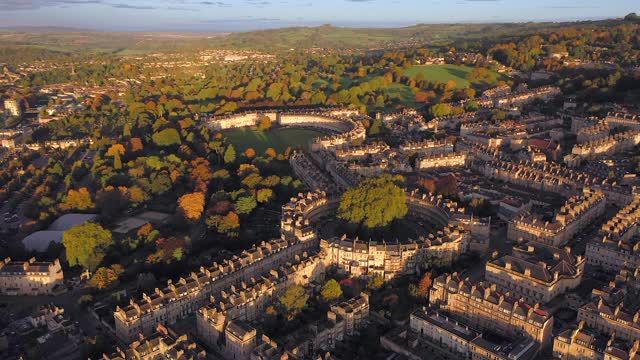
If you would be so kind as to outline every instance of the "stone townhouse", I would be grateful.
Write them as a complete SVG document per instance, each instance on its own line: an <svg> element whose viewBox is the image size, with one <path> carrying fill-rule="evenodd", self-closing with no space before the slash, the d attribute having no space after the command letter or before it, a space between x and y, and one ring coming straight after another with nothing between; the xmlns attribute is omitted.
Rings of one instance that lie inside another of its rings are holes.
<svg viewBox="0 0 640 360"><path fill-rule="evenodd" d="M421 170L437 168L442 167L462 167L466 165L469 155L466 153L447 153L449 154L435 155L430 155L422 157L418 159L416 165L416 169Z"/></svg>
<svg viewBox="0 0 640 360"><path fill-rule="evenodd" d="M506 339L502 342L496 343L492 341L481 332L436 310L424 308L416 310L411 314L409 328L397 328L381 337L381 345L385 348L412 360L424 360L429 359L434 346L447 354L445 358L483 360L531 360L537 355L540 349L540 344L528 337L519 337Z"/></svg>
<svg viewBox="0 0 640 360"><path fill-rule="evenodd" d="M196 314L198 336L207 346L222 354L228 359L248 359L257 343L257 332L248 322L260 319L266 309L270 305L292 284L306 285L313 281L321 280L324 275L324 266L320 258L315 255L309 256L305 254L293 263L278 267L261 276L244 283L237 287L233 285L212 296L209 304L199 309Z"/></svg>
<svg viewBox="0 0 640 360"><path fill-rule="evenodd" d="M314 246L314 241L303 241L279 239L275 239L261 244L243 252L220 264L215 263L210 267L201 267L200 271L174 281L169 281L163 289L156 288L151 294L145 294L140 298L130 300L130 304L124 308L118 307L114 313L116 334L121 340L128 342L139 333L148 334L152 333L158 324L172 324L176 321L194 312L204 305L212 294L224 288L246 282L286 263Z"/></svg>
<svg viewBox="0 0 640 360"><path fill-rule="evenodd" d="M430 302L434 307L439 308L457 318L464 320L465 324L481 330L491 330L505 336L514 338L524 336L533 339L543 347L551 341L551 333L553 326L553 318L550 313L541 309L538 304L532 305L506 292L500 292L495 284L485 283L474 283L460 278L457 273L452 274L445 274L435 279L430 294Z"/></svg>
<svg viewBox="0 0 640 360"><path fill-rule="evenodd" d="M34 257L26 261L13 261L9 258L6 259L0 262L0 294L5 295L18 295L22 296L37 295L52 295L56 289L64 285L64 275L58 258L52 262L38 262Z"/></svg>
<svg viewBox="0 0 640 360"><path fill-rule="evenodd" d="M553 351L553 358L563 360L580 360L584 359L603 360L636 360L640 358L640 341L630 343L616 339L615 333L605 336L592 329L587 328L584 324L584 322L580 322L577 329L568 329L563 331L554 338Z"/></svg>
<svg viewBox="0 0 640 360"><path fill-rule="evenodd" d="M633 313L628 310L622 301L619 301L609 304L602 297L597 300L587 304L581 307L578 312L578 320L583 321L588 326L604 334L611 334L615 333L616 338L631 342L640 341L640 312Z"/></svg>
<svg viewBox="0 0 640 360"><path fill-rule="evenodd" d="M526 245L515 246L512 254L503 256L487 262L485 276L486 280L497 285L501 289L523 298L530 302L546 304L556 297L576 288L581 282L586 261L581 255L573 256L568 248L561 249L539 245L525 244Z"/></svg>
<svg viewBox="0 0 640 360"><path fill-rule="evenodd" d="M108 355L103 353L102 360L127 360L131 359L142 360L170 359L193 360L202 360L207 359L206 351L186 335L180 335L171 329L159 324L154 333L148 336L141 335L126 348L117 348L115 352Z"/></svg>
<svg viewBox="0 0 640 360"><path fill-rule="evenodd" d="M606 195L601 191L588 188L584 188L582 194L570 197L555 216L554 221L550 222L544 222L535 215L522 216L509 220L507 238L513 241L531 241L557 247L565 245L576 234L604 213L606 205Z"/></svg>
<svg viewBox="0 0 640 360"><path fill-rule="evenodd" d="M366 242L356 239L349 239L345 236L328 240L321 240L321 250L327 266L334 266L351 276L360 277L379 275L386 279L391 279L398 275L415 273L418 268L427 259L436 259L444 263L449 264L469 249L470 237L468 233L454 226L450 226L435 234L431 234L426 238L404 243L391 243L370 241Z"/></svg>
<svg viewBox="0 0 640 360"><path fill-rule="evenodd" d="M625 267L635 268L640 266L640 256L638 252L640 249L639 233L640 209L640 197L635 197L630 204L621 209L615 216L603 225L599 234L587 244L586 252L585 256L589 265L600 267L606 270L616 271Z"/></svg>

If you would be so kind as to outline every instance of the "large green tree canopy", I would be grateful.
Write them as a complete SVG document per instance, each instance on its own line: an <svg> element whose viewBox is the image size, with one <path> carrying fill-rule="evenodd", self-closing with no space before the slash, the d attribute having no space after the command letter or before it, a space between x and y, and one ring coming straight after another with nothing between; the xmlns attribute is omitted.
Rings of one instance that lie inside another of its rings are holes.
<svg viewBox="0 0 640 360"><path fill-rule="evenodd" d="M87 223L82 225L74 227L64 232L63 237L63 243L65 247L67 260L71 266L80 265L93 272L101 262L105 255L107 249L114 244L111 232L94 223Z"/></svg>
<svg viewBox="0 0 640 360"><path fill-rule="evenodd" d="M362 224L371 229L389 225L393 220L403 218L407 213L406 196L404 190L395 183L390 175L384 175L377 178L371 178L363 181L356 187L345 192L342 197L338 212L338 217L356 224Z"/></svg>
<svg viewBox="0 0 640 360"><path fill-rule="evenodd" d="M180 136L177 130L172 128L168 128L153 134L152 138L155 144L159 146L166 146L179 145L181 142Z"/></svg>

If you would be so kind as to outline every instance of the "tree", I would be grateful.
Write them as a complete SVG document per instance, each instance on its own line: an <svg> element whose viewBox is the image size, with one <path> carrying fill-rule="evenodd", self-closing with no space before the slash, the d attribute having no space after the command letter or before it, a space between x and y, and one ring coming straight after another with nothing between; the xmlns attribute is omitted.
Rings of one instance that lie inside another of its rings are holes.
<svg viewBox="0 0 640 360"><path fill-rule="evenodd" d="M381 109L379 108L384 108L385 104L385 99L383 95L376 96L375 107Z"/></svg>
<svg viewBox="0 0 640 360"><path fill-rule="evenodd" d="M265 203L269 201L273 196L273 191L274 190L265 188L266 189L262 189L258 190L257 195L257 201L261 203Z"/></svg>
<svg viewBox="0 0 640 360"><path fill-rule="evenodd" d="M109 288L113 286L118 281L119 275L113 267L109 268L105 267L100 267L94 274L90 281L91 285L101 290Z"/></svg>
<svg viewBox="0 0 640 360"><path fill-rule="evenodd" d="M179 134L177 130L172 128L168 128L153 134L152 138L154 142L157 146L166 147L176 145L181 145L181 139Z"/></svg>
<svg viewBox="0 0 640 360"><path fill-rule="evenodd" d="M119 154L115 153L113 157L113 166L115 170L119 170L122 169L122 161Z"/></svg>
<svg viewBox="0 0 640 360"><path fill-rule="evenodd" d="M148 195L143 189L138 186L134 186L130 188L129 188L127 193L130 201L135 205L137 205L147 201L148 197Z"/></svg>
<svg viewBox="0 0 640 360"><path fill-rule="evenodd" d="M206 184L208 184L212 177L211 167L209 161L203 158L199 157L194 160L191 163L192 168L190 172L191 177L198 183L202 184L202 186L206 188Z"/></svg>
<svg viewBox="0 0 640 360"><path fill-rule="evenodd" d="M275 149L271 147L270 147L265 150L265 155L266 155L271 158L275 158L277 155L277 153Z"/></svg>
<svg viewBox="0 0 640 360"><path fill-rule="evenodd" d="M423 277L419 283L418 288L418 295L424 299L428 298L430 289L432 285L431 273L427 272Z"/></svg>
<svg viewBox="0 0 640 360"><path fill-rule="evenodd" d="M437 104L430 107L429 112L430 113L432 117L436 118L450 115L453 111L450 105L446 104Z"/></svg>
<svg viewBox="0 0 640 360"><path fill-rule="evenodd" d="M204 211L205 199L204 193L200 192L193 192L195 193L185 194L179 198L178 203L180 209L185 218L191 221L195 221L199 220L202 215Z"/></svg>
<svg viewBox="0 0 640 360"><path fill-rule="evenodd" d="M217 110L215 114L218 115L227 113L231 113L237 110L239 108L238 107L237 103L233 102L226 102L221 108Z"/></svg>
<svg viewBox="0 0 640 360"><path fill-rule="evenodd" d="M140 151L144 149L144 146L141 139L136 137L129 139L128 149L129 148L130 153L135 153Z"/></svg>
<svg viewBox="0 0 640 360"><path fill-rule="evenodd" d="M229 144L229 145L225 151L224 154L223 158L225 163L227 163L227 164L235 162L236 158L236 152L232 144Z"/></svg>
<svg viewBox="0 0 640 360"><path fill-rule="evenodd" d="M281 183L281 180L279 176L275 175L270 175L262 180L261 185L268 187L274 187Z"/></svg>
<svg viewBox="0 0 640 360"><path fill-rule="evenodd" d="M245 151L245 156L250 159L256 156L256 153L254 149L252 148L247 148Z"/></svg>
<svg viewBox="0 0 640 360"><path fill-rule="evenodd" d="M464 104L464 110L468 112L472 112L478 110L479 106L477 102L475 101L469 101Z"/></svg>
<svg viewBox="0 0 640 360"><path fill-rule="evenodd" d="M78 300L77 303L82 306L86 305L94 301L94 300L93 296L89 294L84 294L86 295L82 295Z"/></svg>
<svg viewBox="0 0 640 360"><path fill-rule="evenodd" d="M240 197L236 203L236 211L240 214L248 214L250 213L256 208L257 204L256 199L252 196L248 196L244 197Z"/></svg>
<svg viewBox="0 0 640 360"><path fill-rule="evenodd" d="M419 293L418 285L417 287L414 283L410 284L409 283L408 290L411 297L417 299L421 297Z"/></svg>
<svg viewBox="0 0 640 360"><path fill-rule="evenodd" d="M381 275L377 274L371 277L370 277L367 284L367 288L374 290L381 288L384 284L384 279Z"/></svg>
<svg viewBox="0 0 640 360"><path fill-rule="evenodd" d="M224 169L222 169L215 171L212 175L212 179L219 179L224 180L229 178L230 176L230 174L228 170Z"/></svg>
<svg viewBox="0 0 640 360"><path fill-rule="evenodd" d="M326 301L332 301L337 299L341 297L343 293L339 283L335 279L331 279L322 286L321 293L322 298Z"/></svg>
<svg viewBox="0 0 640 360"><path fill-rule="evenodd" d="M380 135L386 128L382 120L383 119L378 118L374 120L369 129L369 135L372 136Z"/></svg>
<svg viewBox="0 0 640 360"><path fill-rule="evenodd" d="M225 216L224 216L221 222L218 226L218 231L221 232L225 233L231 230L234 230L240 227L240 224L239 217L235 212L231 211Z"/></svg>
<svg viewBox="0 0 640 360"><path fill-rule="evenodd" d="M242 181L242 184L246 186L250 189L254 188L262 181L262 177L257 173L251 173L245 177Z"/></svg>
<svg viewBox="0 0 640 360"><path fill-rule="evenodd" d="M355 224L362 224L370 229L389 225L393 220L402 218L407 214L408 210L406 203L406 196L404 190L397 185L395 183L390 175L384 175L377 178L370 178L363 181L356 187L349 190L343 194L338 211L338 217Z"/></svg>
<svg viewBox="0 0 640 360"><path fill-rule="evenodd" d="M59 206L61 210L87 210L96 207L91 198L91 196L87 188L84 187L77 190L71 189L69 190L65 199Z"/></svg>
<svg viewBox="0 0 640 360"><path fill-rule="evenodd" d="M154 195L161 195L165 193L171 189L173 185L171 178L166 172L162 172L153 177L152 178L150 189Z"/></svg>
<svg viewBox="0 0 640 360"><path fill-rule="evenodd" d="M111 187L104 190L99 192L96 196L96 202L100 210L103 217L107 219L112 219L121 214L122 210L126 209L129 204L129 197L119 189Z"/></svg>
<svg viewBox="0 0 640 360"><path fill-rule="evenodd" d="M259 120L258 127L261 130L267 130L271 128L271 120L268 116L264 115L262 116L261 116Z"/></svg>
<svg viewBox="0 0 640 360"><path fill-rule="evenodd" d="M119 144L114 144L107 150L106 155L109 156L121 156L125 154L125 149L123 145Z"/></svg>
<svg viewBox="0 0 640 360"><path fill-rule="evenodd" d="M286 311L288 320L292 320L305 306L310 296L306 294L304 287L300 285L294 284L289 287L285 290L284 294L279 297L279 301Z"/></svg>
<svg viewBox="0 0 640 360"><path fill-rule="evenodd" d="M114 244L111 232L94 223L89 222L72 228L64 232L63 237L63 243L65 247L67 260L71 266L80 265L90 271L94 271L101 262L105 255L108 248Z"/></svg>

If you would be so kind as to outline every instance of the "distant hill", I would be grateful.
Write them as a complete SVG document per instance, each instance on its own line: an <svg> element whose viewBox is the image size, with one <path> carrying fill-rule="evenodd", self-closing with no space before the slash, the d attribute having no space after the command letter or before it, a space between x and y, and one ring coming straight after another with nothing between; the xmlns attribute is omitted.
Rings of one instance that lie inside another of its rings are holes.
<svg viewBox="0 0 640 360"><path fill-rule="evenodd" d="M578 26L617 25L625 20L615 20L557 23L508 23L486 24L423 24L400 28L349 28L327 25L316 27L297 27L247 32L230 33L184 32L112 32L90 31L68 28L46 27L26 27L0 28L0 48L9 51L24 49L71 54L85 52L124 55L174 51L199 48L252 49L270 52L297 49L328 48L333 49L375 49L430 45L436 46L450 43L457 40L490 37L507 38L528 33L548 31L560 28Z"/></svg>
<svg viewBox="0 0 640 360"><path fill-rule="evenodd" d="M9 29L0 29L0 48L15 47L23 48L27 47L65 53L89 52L94 53L117 54L135 54L172 51L185 48L202 47L210 47L211 40L227 35L222 33L135 32L116 32L84 31L76 29L44 28L11 28Z"/></svg>
<svg viewBox="0 0 640 360"><path fill-rule="evenodd" d="M92 32L92 30L71 27L41 26L14 26L4 27L0 26L0 32Z"/></svg>
<svg viewBox="0 0 640 360"><path fill-rule="evenodd" d="M323 48L346 49L363 49L397 47L428 44L439 45L455 40L464 38L468 39L484 37L503 37L532 32L576 26L593 26L601 24L614 25L621 22L620 20L571 22L561 23L507 23L485 24L423 24L401 28L346 28L327 25L316 27L298 27L246 32L233 33L216 41L219 46L230 48L266 50L277 50Z"/></svg>

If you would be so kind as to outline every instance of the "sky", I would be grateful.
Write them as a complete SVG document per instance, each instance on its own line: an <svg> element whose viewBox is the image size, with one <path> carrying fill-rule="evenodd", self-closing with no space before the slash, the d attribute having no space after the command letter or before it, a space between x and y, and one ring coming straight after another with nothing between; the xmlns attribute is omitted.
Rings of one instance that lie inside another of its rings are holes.
<svg viewBox="0 0 640 360"><path fill-rule="evenodd" d="M220 32L241 31L292 26L315 26L325 24L354 27L393 27L406 26L422 23L555 21L585 20L621 17L631 12L640 12L640 2L635 0L424 0L0 0L0 27L26 26L67 27L87 29L125 31L216 31Z"/></svg>

